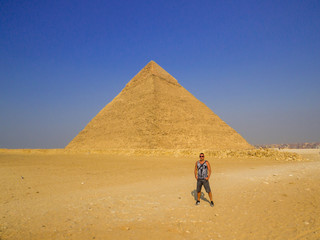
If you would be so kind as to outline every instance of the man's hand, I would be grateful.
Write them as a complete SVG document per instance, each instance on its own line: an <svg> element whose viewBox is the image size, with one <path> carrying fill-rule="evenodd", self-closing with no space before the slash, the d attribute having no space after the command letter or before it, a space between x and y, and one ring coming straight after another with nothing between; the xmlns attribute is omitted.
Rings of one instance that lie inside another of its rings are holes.
<svg viewBox="0 0 320 240"><path fill-rule="evenodd" d="M206 177L205 180L208 180L209 178L210 177Z"/></svg>
<svg viewBox="0 0 320 240"><path fill-rule="evenodd" d="M196 174L195 176L196 180L198 180L198 176Z"/></svg>

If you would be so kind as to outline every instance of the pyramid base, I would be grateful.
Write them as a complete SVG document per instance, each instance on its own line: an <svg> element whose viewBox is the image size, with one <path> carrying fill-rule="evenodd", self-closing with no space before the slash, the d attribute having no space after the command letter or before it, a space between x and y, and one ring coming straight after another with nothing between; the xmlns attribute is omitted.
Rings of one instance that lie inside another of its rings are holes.
<svg viewBox="0 0 320 240"><path fill-rule="evenodd" d="M97 150L85 150L83 149L79 150L65 149L65 153L74 153L97 154L119 155L144 156L169 156L173 157L194 156L196 159L199 155L199 153L204 153L206 157L223 158L274 158L274 160L285 161L300 161L305 160L299 154L287 152L280 152L276 150L272 149L267 149L262 148L258 149L233 149L223 150L201 149L139 149L125 149L121 150L119 149Z"/></svg>

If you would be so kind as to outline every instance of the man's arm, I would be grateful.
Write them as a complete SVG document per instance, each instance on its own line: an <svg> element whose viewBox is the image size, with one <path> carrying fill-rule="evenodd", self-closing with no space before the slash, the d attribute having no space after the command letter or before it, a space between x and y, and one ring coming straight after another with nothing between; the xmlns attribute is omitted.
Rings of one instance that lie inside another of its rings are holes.
<svg viewBox="0 0 320 240"><path fill-rule="evenodd" d="M195 164L194 174L196 179L198 179L197 170L198 172L197 165L197 161Z"/></svg>
<svg viewBox="0 0 320 240"><path fill-rule="evenodd" d="M211 175L211 167L209 162L207 160L208 172L208 178L207 176L206 180L210 180L209 179Z"/></svg>

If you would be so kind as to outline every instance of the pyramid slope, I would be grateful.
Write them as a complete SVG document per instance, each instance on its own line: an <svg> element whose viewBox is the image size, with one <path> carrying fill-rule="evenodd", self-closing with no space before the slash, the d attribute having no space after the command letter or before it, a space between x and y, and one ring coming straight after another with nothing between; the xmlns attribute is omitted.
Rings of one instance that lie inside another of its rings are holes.
<svg viewBox="0 0 320 240"><path fill-rule="evenodd" d="M178 81L157 64L151 61L130 81L117 97L102 109L89 123L66 147L68 149L92 149L97 150L120 149L193 149L211 149L215 150L232 149L248 149L253 148L238 133L224 122L205 105L197 99L177 82Z"/></svg>

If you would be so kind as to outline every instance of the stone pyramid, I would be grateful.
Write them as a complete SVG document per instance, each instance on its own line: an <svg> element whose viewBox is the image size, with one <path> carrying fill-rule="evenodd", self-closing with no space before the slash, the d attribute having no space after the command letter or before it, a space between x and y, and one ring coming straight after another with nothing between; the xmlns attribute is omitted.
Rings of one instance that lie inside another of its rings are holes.
<svg viewBox="0 0 320 240"><path fill-rule="evenodd" d="M177 80L168 73L155 62L151 61L127 84L123 90L92 119L87 125L66 147L66 149L79 150L135 150L140 149L171 150L188 149L192 150L203 149L219 150L230 149L249 149L253 147L233 129L224 122L203 103L198 100L177 82Z"/></svg>

